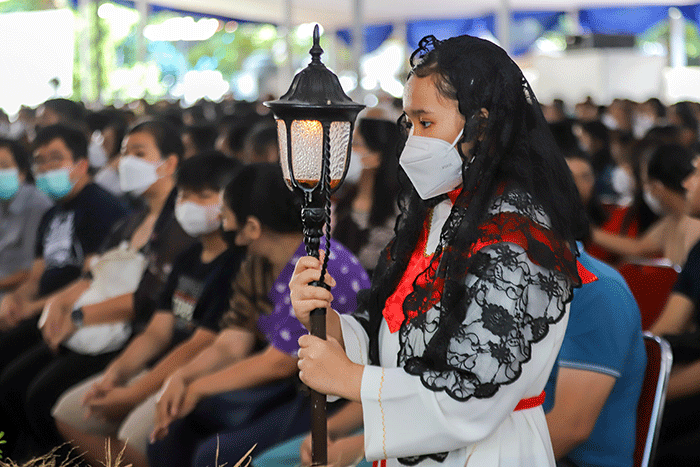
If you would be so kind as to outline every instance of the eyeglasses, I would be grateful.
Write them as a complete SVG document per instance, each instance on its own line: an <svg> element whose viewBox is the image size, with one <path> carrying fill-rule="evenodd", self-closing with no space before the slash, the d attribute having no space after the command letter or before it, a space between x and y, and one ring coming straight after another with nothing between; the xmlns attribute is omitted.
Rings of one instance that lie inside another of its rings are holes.
<svg viewBox="0 0 700 467"><path fill-rule="evenodd" d="M33 172L42 172L48 169L52 169L61 167L67 159L59 154L54 154L47 157L35 157L33 162L32 169Z"/></svg>

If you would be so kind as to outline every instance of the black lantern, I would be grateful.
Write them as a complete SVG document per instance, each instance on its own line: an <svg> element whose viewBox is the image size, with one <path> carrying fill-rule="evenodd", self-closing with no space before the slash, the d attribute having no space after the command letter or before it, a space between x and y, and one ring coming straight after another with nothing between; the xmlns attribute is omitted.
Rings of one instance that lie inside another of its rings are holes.
<svg viewBox="0 0 700 467"><path fill-rule="evenodd" d="M307 255L318 257L320 242L325 224L326 230L326 251L330 245L330 196L341 184L347 172L350 160L351 142L355 118L363 106L352 101L344 92L336 75L321 62L320 57L323 51L319 44L319 26L315 25L313 36L313 45L310 51L312 58L311 63L295 76L289 89L279 100L265 102L275 115L277 122L281 166L288 187L301 193L303 197L302 217ZM326 396L312 390L311 394L312 412L312 465L327 465L326 426ZM326 339L325 309L317 309L311 312L311 335ZM325 255L320 281L314 285L322 286L329 255Z"/></svg>

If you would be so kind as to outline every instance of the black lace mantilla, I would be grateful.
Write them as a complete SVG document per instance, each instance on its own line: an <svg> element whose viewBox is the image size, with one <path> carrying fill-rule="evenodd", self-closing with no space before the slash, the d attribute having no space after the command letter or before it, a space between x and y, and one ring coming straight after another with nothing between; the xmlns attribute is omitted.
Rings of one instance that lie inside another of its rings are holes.
<svg viewBox="0 0 700 467"><path fill-rule="evenodd" d="M472 397L485 398L492 397L501 385L513 383L520 376L523 364L530 360L532 344L539 342L548 334L549 326L561 320L572 295L572 283L566 261L557 260L571 253L548 232L547 217L529 195L519 190L511 190L495 198L489 211L490 220L484 222L480 242L486 246L474 251L469 259L469 271L455 313L447 314L440 303L426 310L420 308L435 292L416 287L404 304L404 314L416 317L405 321L399 332L400 346L397 363L409 373L419 376L425 387L433 391L446 391L454 400L465 401ZM424 274L431 274L436 268L429 268ZM442 320L453 325L440 325ZM488 235L495 227L493 238ZM435 284L434 280L425 283Z"/></svg>

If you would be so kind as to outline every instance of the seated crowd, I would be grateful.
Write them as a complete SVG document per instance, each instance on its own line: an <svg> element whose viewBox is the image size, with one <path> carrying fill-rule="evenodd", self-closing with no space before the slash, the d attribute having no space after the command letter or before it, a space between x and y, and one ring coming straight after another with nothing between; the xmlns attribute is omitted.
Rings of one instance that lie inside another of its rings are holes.
<svg viewBox="0 0 700 467"><path fill-rule="evenodd" d="M0 134L0 428L7 442L3 453L19 463L52 450L61 459L81 454L74 462L94 466L120 454L133 467L234 465L254 446L252 466L310 465L309 400L297 377L298 338L305 333L291 306L288 284L298 258L305 256L299 198L286 188L279 165L276 124L264 107L246 102L199 103L187 109L165 102L91 111L67 99L50 99L36 109L26 108ZM579 243L583 285L575 290L564 340L546 389L545 409L557 465L631 467L635 445L636 411L646 367L640 307L618 268L629 261L670 262L681 272L650 331L669 340L674 356L656 461L657 466L700 465L700 322L696 311L700 300L700 104L683 101L667 107L655 98L642 103L618 99L604 107L587 98L569 114L559 100L541 107L571 170L590 221L590 234ZM398 210L400 134L397 109L389 104L364 111L358 118L346 181L334 196L328 271L333 280L334 308L340 313L354 313L359 290L368 288L376 262L393 235ZM361 405L341 400L328 405L329 462L336 466L365 465Z"/></svg>

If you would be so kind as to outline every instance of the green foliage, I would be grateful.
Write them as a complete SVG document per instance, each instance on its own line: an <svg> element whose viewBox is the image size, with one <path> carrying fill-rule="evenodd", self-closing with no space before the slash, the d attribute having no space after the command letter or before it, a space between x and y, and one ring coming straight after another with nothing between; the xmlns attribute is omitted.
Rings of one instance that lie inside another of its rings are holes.
<svg viewBox="0 0 700 467"><path fill-rule="evenodd" d="M221 72L224 77L229 79L241 69L243 60L258 48L271 48L276 38L276 34L270 40L262 41L257 37L260 26L252 25L242 25L232 32L227 32L223 29L218 30L210 40L193 43L186 53L187 62L190 68L194 68L203 57L211 57L216 65L216 69Z"/></svg>
<svg viewBox="0 0 700 467"><path fill-rule="evenodd" d="M0 3L0 13L5 13L27 11L34 11L39 10L52 9L56 7L53 0L8 0Z"/></svg>
<svg viewBox="0 0 700 467"><path fill-rule="evenodd" d="M689 66L700 66L700 38L698 25L684 19L686 28L685 34L686 50ZM638 37L638 42L642 42L662 43L669 51L670 31L670 25L668 19L660 22Z"/></svg>
<svg viewBox="0 0 700 467"><path fill-rule="evenodd" d="M6 440L2 439L3 435L4 437L4 432L0 431L0 445L2 444L6 444ZM0 450L0 460L2 457L2 450Z"/></svg>

